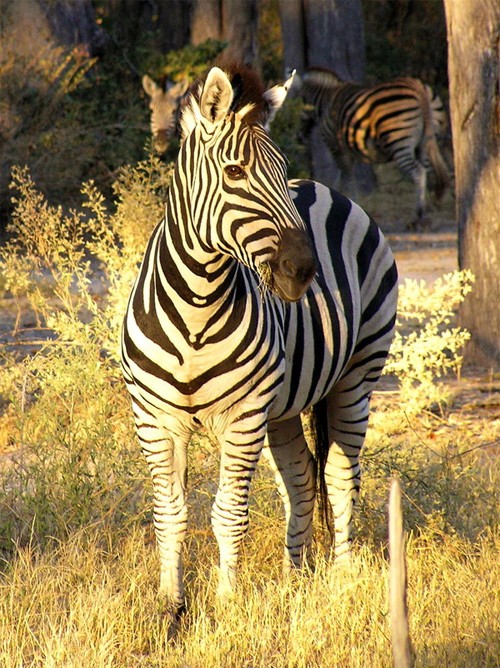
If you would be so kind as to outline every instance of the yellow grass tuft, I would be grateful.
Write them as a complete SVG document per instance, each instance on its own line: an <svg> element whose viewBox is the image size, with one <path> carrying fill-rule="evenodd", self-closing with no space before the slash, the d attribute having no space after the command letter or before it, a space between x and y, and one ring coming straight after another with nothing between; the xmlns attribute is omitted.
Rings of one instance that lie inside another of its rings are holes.
<svg viewBox="0 0 500 668"><path fill-rule="evenodd" d="M285 582L269 574L264 549L242 563L238 596L225 606L214 606L213 544L200 559L188 559L187 568L191 582L188 613L174 632L167 618L159 614L156 597L157 554L142 529L135 527L125 539L117 540L102 528L79 533L41 553L33 548L21 549L7 570L0 584L0 660L4 665L121 667L162 665L196 668L239 668L247 665L256 668L323 668L327 666L391 666L387 563L381 551L358 550L353 573L339 572L319 556L313 573L296 574ZM498 593L500 536L492 534L481 539L473 548L459 537L449 537L441 544L424 535L409 541L408 554L410 626L418 665L427 668L444 666L496 666L499 653L498 624L500 605Z"/></svg>

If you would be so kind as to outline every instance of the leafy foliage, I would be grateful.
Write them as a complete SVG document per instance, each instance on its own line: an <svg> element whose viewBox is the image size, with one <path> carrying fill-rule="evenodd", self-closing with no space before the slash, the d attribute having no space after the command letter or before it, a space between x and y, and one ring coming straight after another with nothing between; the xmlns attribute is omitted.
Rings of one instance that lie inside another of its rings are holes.
<svg viewBox="0 0 500 668"><path fill-rule="evenodd" d="M408 414L415 414L435 402L439 403L442 398L442 387L435 381L450 371L459 373L462 360L460 351L471 336L467 331L458 327L449 327L457 307L471 291L474 278L469 270L447 274L438 279L430 289L424 280L419 281L407 279L400 290L397 329L388 360L383 373L396 375L400 382L401 397L405 403Z"/></svg>
<svg viewBox="0 0 500 668"><path fill-rule="evenodd" d="M289 162L288 167L288 174L289 178L310 178L309 158L306 146L302 138L303 135L302 130L304 119L304 112L306 105L298 98L291 98L285 100L282 108L273 121L271 127L271 137L284 152Z"/></svg>
<svg viewBox="0 0 500 668"><path fill-rule="evenodd" d="M420 77L444 97L447 86L447 43L444 4L439 0L429 0L420 3L406 2L395 3L390 0L379 0L375 3L370 0L362 0L365 25L366 51L366 65L367 81L376 83L403 75Z"/></svg>
<svg viewBox="0 0 500 668"><path fill-rule="evenodd" d="M228 44L223 41L212 39L208 39L197 46L190 44L177 51L171 51L166 55L164 64L160 71L160 75L166 75L174 81L182 81L184 80L193 81L200 77L210 66L224 49Z"/></svg>

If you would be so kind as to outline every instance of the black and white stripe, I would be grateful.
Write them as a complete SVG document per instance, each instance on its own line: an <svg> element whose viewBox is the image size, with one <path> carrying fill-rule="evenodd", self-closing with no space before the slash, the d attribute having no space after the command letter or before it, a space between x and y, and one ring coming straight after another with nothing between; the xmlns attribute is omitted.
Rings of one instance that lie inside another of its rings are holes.
<svg viewBox="0 0 500 668"><path fill-rule="evenodd" d="M448 173L435 137L442 132L445 119L445 113L439 97L433 97L431 88L415 78L403 77L370 87L343 81L332 71L311 67L304 75L302 92L305 100L314 105L325 141L343 174L343 186L348 187L354 159L377 163L394 161L402 173L413 179L416 191L417 223L424 225L429 224L425 217L425 201L428 169L432 167L435 174L434 189L437 200L441 197L449 182Z"/></svg>
<svg viewBox="0 0 500 668"><path fill-rule="evenodd" d="M220 551L219 595L233 591L239 546L248 525L248 489L261 452L265 451L273 465L286 512L285 567L300 566L310 544L318 467L327 486L335 523L335 553L340 559L349 553L352 507L359 488L359 454L366 432L369 397L383 367L392 337L396 310L397 276L392 253L377 227L355 203L317 183L305 181L286 182L286 160L262 128L284 99L289 83L263 93L244 71L225 73L214 67L182 115L183 139L167 201L165 217L153 233L129 301L123 329L122 358L125 378L131 395L137 432L153 476L155 529L161 557L160 591L179 609L184 602L181 550L187 527L186 490L186 449L192 433L202 425L218 440L221 450L220 481L212 512L212 523ZM300 414L313 405L318 406L326 441L317 443L315 457L305 443Z"/></svg>

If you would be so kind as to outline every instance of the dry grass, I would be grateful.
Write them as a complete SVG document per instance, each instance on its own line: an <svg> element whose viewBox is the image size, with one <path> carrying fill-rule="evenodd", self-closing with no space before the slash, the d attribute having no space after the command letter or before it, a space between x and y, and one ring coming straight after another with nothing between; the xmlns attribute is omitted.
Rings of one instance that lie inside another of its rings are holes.
<svg viewBox="0 0 500 668"><path fill-rule="evenodd" d="M250 531L243 550L238 593L234 601L219 607L215 599L217 549L209 526L209 511L216 477L217 453L209 442L200 438L191 448L191 526L186 551L188 613L176 629L160 614L156 595L158 560L150 526L137 520L120 529L105 520L40 547L28 544L18 549L4 565L0 598L0 664L8 666L101 667L162 666L192 668L259 668L347 666L391 666L386 547L386 505L389 479L394 470L402 474L406 493L405 516L411 530L407 548L408 558L410 629L418 667L498 666L500 603L500 541L495 491L500 483L494 443L498 444L499 424L495 417L492 391L484 405L460 404L460 393L445 418L427 414L406 425L394 395L376 395L377 409L364 459L365 481L359 521L363 526L352 573L338 572L322 554L322 536L318 536L313 570L283 581L280 574L283 526L280 507L269 473L263 463L253 486ZM443 498L436 498L447 476L449 488ZM468 421L475 412L482 413L472 425ZM426 460L428 471L420 468Z"/></svg>
<svg viewBox="0 0 500 668"><path fill-rule="evenodd" d="M262 549L247 556L242 568L239 596L224 608L214 606L212 565L215 555L202 554L200 560L187 562L190 583L190 610L173 637L167 619L158 614L154 595L158 565L153 545L145 544L144 532L136 527L125 540L117 541L99 531L71 537L69 541L42 554L28 549L21 550L3 580L0 625L0 656L6 666L123 666L258 667L390 666L390 653L386 562L380 553L362 549L357 557L355 575L339 575L323 559L317 559L315 572L294 578L291 582L280 583L268 561L279 554ZM480 540L473 548L458 538L449 537L440 544L426 538L412 539L408 548L410 625L418 666L496 666L499 651L498 624L500 613L497 584L500 540L494 536Z"/></svg>

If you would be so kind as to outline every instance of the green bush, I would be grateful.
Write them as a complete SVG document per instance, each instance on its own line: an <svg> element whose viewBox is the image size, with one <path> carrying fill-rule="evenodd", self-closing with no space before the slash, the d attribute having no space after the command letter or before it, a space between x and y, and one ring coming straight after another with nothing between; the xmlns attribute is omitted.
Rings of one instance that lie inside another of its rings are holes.
<svg viewBox="0 0 500 668"><path fill-rule="evenodd" d="M399 291L397 329L388 360L383 373L396 375L400 383L401 398L405 403L407 415L416 414L433 404L440 404L445 398L443 386L436 381L450 372L459 374L462 361L460 351L471 336L465 329L449 326L455 316L457 307L471 291L474 277L470 269L446 274L436 280L431 288L423 281L407 279Z"/></svg>

